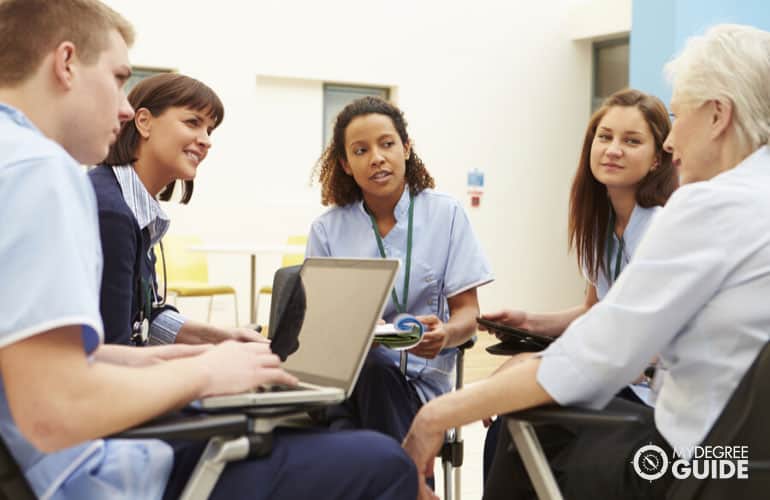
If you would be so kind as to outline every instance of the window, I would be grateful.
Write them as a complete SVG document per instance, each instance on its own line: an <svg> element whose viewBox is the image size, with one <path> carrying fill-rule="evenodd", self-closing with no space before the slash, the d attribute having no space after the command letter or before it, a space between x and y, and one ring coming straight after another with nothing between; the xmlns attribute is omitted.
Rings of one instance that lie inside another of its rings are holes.
<svg viewBox="0 0 770 500"><path fill-rule="evenodd" d="M135 85L140 81L148 77L164 73L176 72L174 70L165 68L156 68L150 67L134 66L132 69L132 74L128 81L125 83L124 90L127 95Z"/></svg>
<svg viewBox="0 0 770 500"><path fill-rule="evenodd" d="M593 73L592 112L599 108L604 100L613 93L627 87L629 82L629 38L625 38L598 42L593 44Z"/></svg>
<svg viewBox="0 0 770 500"><path fill-rule="evenodd" d="M389 88L341 85L335 84L324 84L323 91L323 139L322 150L325 149L330 142L333 131L334 121L339 113L346 105L355 100L367 96L376 96L385 99L389 99L390 93Z"/></svg>

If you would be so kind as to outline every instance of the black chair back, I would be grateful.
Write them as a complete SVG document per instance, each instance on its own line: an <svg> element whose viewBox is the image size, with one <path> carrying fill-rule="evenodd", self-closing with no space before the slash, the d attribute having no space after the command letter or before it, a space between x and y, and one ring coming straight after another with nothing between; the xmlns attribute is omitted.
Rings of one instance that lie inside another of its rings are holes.
<svg viewBox="0 0 770 500"><path fill-rule="evenodd" d="M301 265L282 267L276 271L273 282L270 315L268 327L268 337L271 341L271 349L284 361L299 348L299 335L304 319L306 307L306 298L303 284L300 275Z"/></svg>
<svg viewBox="0 0 770 500"><path fill-rule="evenodd" d="M715 446L740 445L747 445L750 463L749 479L695 479L675 480L668 494L668 498L679 500L720 500L728 498L743 499L761 499L768 498L770 486L766 466L770 460L770 435L766 429L770 420L770 342L763 349L734 392L723 411L702 444Z"/></svg>
<svg viewBox="0 0 770 500"><path fill-rule="evenodd" d="M32 491L19 467L3 441L0 439L0 500L36 500L36 497Z"/></svg>

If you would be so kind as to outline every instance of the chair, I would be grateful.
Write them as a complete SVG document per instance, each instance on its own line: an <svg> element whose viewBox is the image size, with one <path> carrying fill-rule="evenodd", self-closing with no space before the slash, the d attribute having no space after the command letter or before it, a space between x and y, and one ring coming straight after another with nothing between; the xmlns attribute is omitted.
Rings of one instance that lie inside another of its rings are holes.
<svg viewBox="0 0 770 500"><path fill-rule="evenodd" d="M158 276L165 277L167 294L172 294L176 297L209 297L208 315L206 320L211 321L213 298L217 295L233 295L235 326L238 326L238 302L235 288L228 285L209 284L207 257L204 253L190 251L189 247L202 244L201 238L192 236L167 235L162 240L165 257L165 274L163 269L164 259L160 252L156 252L156 272Z"/></svg>
<svg viewBox="0 0 770 500"><path fill-rule="evenodd" d="M304 250L300 253L289 253L283 254L281 262L281 268L283 268L298 265L303 263L305 257ZM304 249L307 243L307 235L294 235L287 238L287 246L292 247L301 247ZM273 289L272 285L265 285L260 288L256 298L256 303L255 305L256 311L259 311L259 298L263 295L273 295Z"/></svg>
<svg viewBox="0 0 770 500"><path fill-rule="evenodd" d="M443 476L444 496L445 500L461 499L461 468L464 456L464 446L461 426L448 429L445 433L445 440L437 455L441 459ZM463 387L465 351L473 347L478 339L474 336L463 344L457 347L458 351L455 367L455 390L459 390ZM406 376L407 363L406 358L406 351L401 351L400 367L402 375Z"/></svg>
<svg viewBox="0 0 770 500"><path fill-rule="evenodd" d="M749 444L749 480L717 480L709 478L701 480L692 477L674 481L667 494L667 498L679 500L714 500L728 498L752 499L767 498L767 481L770 470L770 441L767 437L766 426L770 418L770 342L762 350L730 398L725 408L704 440L702 446ZM539 499L554 500L563 498L535 433L533 425L552 424L579 426L600 426L641 424L646 423L639 415L619 412L597 411L571 407L543 407L508 414L504 416L507 427L517 448Z"/></svg>
<svg viewBox="0 0 770 500"><path fill-rule="evenodd" d="M441 458L444 484L444 496L445 500L451 500L455 499L460 500L461 496L461 467L463 463L464 453L464 444L462 438L462 427L455 427L446 431L445 436L445 440L439 452ZM455 369L455 390L459 390L463 388L464 370L464 361L465 351L473 347L477 341L475 336L458 347L458 351Z"/></svg>
<svg viewBox="0 0 770 500"><path fill-rule="evenodd" d="M295 426L294 418L318 406L316 405L299 405L295 407L252 409L244 409L241 413L225 414L170 414L111 437L122 439L152 439L198 441L204 440L208 442L181 495L179 500L206 500L210 495L227 463L248 458L255 458L268 455L272 450L272 433L275 427L282 425ZM0 500L38 500L5 444L0 439Z"/></svg>

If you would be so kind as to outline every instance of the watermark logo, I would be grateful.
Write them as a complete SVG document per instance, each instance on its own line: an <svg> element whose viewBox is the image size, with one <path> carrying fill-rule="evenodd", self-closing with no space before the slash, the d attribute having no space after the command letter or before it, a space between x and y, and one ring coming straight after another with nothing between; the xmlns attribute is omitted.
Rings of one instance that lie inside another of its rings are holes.
<svg viewBox="0 0 770 500"><path fill-rule="evenodd" d="M634 455L632 462L634 469L638 476L645 480L653 481L661 478L670 470L675 479L683 479L694 477L698 479L710 478L715 479L748 479L748 446L744 445L726 446L696 446L684 449L674 449L671 460L664 449L654 444L647 444L638 449Z"/></svg>
<svg viewBox="0 0 770 500"><path fill-rule="evenodd" d="M635 454L632 462L637 475L646 480L653 481L662 477L668 471L669 460L667 454L661 447L651 444L640 447Z"/></svg>

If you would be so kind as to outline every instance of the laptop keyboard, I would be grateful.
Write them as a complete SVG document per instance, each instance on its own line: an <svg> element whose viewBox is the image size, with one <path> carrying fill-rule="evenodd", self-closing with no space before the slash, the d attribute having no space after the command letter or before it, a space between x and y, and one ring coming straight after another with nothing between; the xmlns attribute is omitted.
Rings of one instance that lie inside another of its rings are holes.
<svg viewBox="0 0 770 500"><path fill-rule="evenodd" d="M298 391L307 389L299 386L291 386L279 384L275 385L271 385L259 386L256 390L257 393L264 393L285 392Z"/></svg>

